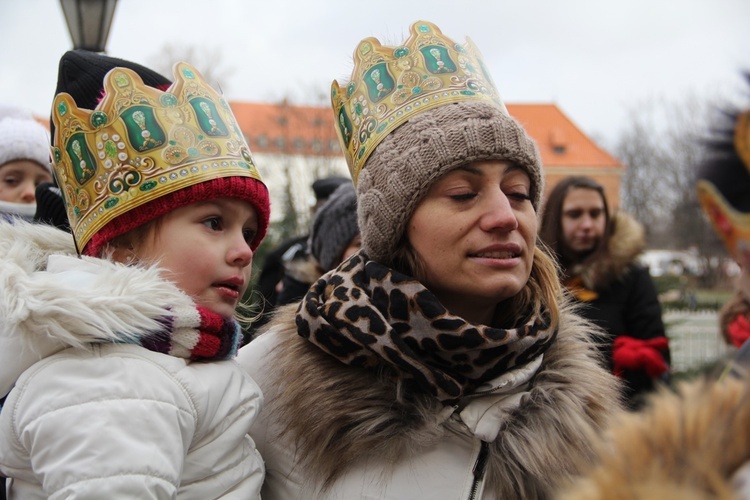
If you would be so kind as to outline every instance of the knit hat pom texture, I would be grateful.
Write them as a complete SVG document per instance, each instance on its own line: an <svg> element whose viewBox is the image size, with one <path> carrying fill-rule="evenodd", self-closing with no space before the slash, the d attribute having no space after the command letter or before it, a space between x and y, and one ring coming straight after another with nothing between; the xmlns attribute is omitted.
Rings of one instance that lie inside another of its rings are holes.
<svg viewBox="0 0 750 500"><path fill-rule="evenodd" d="M360 231L357 222L356 195L353 183L349 181L336 189L326 202L317 212L313 221L309 240L310 254L316 258L324 270L329 270L338 264L344 251Z"/></svg>
<svg viewBox="0 0 750 500"><path fill-rule="evenodd" d="M0 104L0 166L12 161L23 160L34 161L51 174L49 138L48 133L44 126L35 120L31 112L25 109L6 104Z"/></svg>

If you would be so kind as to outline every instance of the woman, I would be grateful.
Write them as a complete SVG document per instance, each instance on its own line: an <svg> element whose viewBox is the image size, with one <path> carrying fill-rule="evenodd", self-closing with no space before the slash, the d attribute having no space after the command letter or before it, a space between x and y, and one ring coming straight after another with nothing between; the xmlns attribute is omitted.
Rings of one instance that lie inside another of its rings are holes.
<svg viewBox="0 0 750 500"><path fill-rule="evenodd" d="M597 459L574 484L558 497L562 500L611 499L616 491L619 498L696 499L750 499L750 348L750 344L744 342L718 380L705 376L681 382L675 391L661 390L651 397L648 407L642 412L624 414L614 422L597 447ZM750 246L750 116L750 106L743 109L722 109L707 138L702 141L705 147L697 171L697 191L702 208L730 254L744 271L737 282L737 292L750 295L750 254L743 250Z"/></svg>
<svg viewBox="0 0 750 500"><path fill-rule="evenodd" d="M269 407L250 431L265 459L267 474L263 498L545 498L576 470L572 457L589 454L590 439L618 407L616 379L600 367L589 339L591 328L562 304L554 264L536 247L537 214L543 183L539 155L533 142L504 109L473 45L457 45L428 22L416 22L410 37L401 47L383 47L372 38L362 41L355 52L355 69L349 86L333 85L333 104L340 136L355 181L362 250L316 282L298 306L284 307L266 331L241 351L238 360L260 383ZM369 121L376 106L385 126ZM424 85L402 93L409 81Z"/></svg>
<svg viewBox="0 0 750 500"><path fill-rule="evenodd" d="M662 379L667 375L670 356L655 286L647 269L635 262L645 245L642 226L620 211L611 217L603 187L591 178L575 176L561 180L551 192L545 206L540 236L556 255L562 267L563 284L577 300L586 305L580 312L605 330L597 338L606 357L607 367L625 380L625 394L629 407L634 408L641 406L643 394L653 389L656 380Z"/></svg>

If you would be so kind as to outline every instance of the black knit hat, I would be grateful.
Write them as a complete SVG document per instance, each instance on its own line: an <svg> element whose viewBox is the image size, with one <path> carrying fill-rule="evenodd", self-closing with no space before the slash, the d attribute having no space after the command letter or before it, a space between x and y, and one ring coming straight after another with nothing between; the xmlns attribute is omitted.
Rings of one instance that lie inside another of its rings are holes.
<svg viewBox="0 0 750 500"><path fill-rule="evenodd" d="M54 183L46 182L38 185L35 192L36 202L36 212L33 219L36 222L52 225L71 233L71 231L64 204L61 191Z"/></svg>
<svg viewBox="0 0 750 500"><path fill-rule="evenodd" d="M339 263L343 253L349 244L359 232L359 228L357 224L356 194L352 181L348 180L346 184L339 186L317 212L312 224L309 242L310 253L320 264L325 271L330 270Z"/></svg>
<svg viewBox="0 0 750 500"><path fill-rule="evenodd" d="M105 75L112 69L116 67L123 67L131 69L137 73L146 85L163 90L171 84L171 80L156 72L137 63L81 49L66 51L61 58L59 63L57 85L54 96L64 91L71 95L79 108L94 109L103 95L103 83ZM51 137L54 137L54 124L50 120Z"/></svg>
<svg viewBox="0 0 750 500"><path fill-rule="evenodd" d="M313 182L312 187L317 201L323 201L330 197L337 188L343 184L347 183L351 183L351 179L347 177L337 176L333 176L325 178L319 179Z"/></svg>
<svg viewBox="0 0 750 500"><path fill-rule="evenodd" d="M194 202L224 197L234 197L250 202L256 212L258 220L258 229L250 245L252 250L256 249L266 234L270 215L270 206L267 188L260 179L255 168L241 167L237 161L232 174L226 175L220 170L215 171L215 176L192 175L194 165L186 178L172 184L167 189L155 188L150 192L150 198L131 203L132 197L118 206L119 212L108 219L101 216L85 230L84 216L71 221L79 253L99 257L109 241L170 211ZM90 111L102 106L111 106L109 97L104 95L105 79L108 86L115 86L118 73L111 71L120 67L120 74L128 74L126 80L130 81L135 89L154 88L162 92L172 89L171 80L137 63L84 50L74 50L64 53L60 60L53 116L58 123L69 107ZM226 150L230 158L245 159L251 155L238 130L233 128L229 133L238 139L240 144L216 146L218 150ZM202 76L186 63L178 63L174 70L177 75L196 77ZM52 122L52 141L56 151L64 149L64 140L55 130ZM197 156L184 165L196 162L196 158L220 158L214 153L209 154L199 151ZM107 162L101 155L93 158L97 172ZM69 183L58 177L61 187L67 196L68 187L80 185L75 182ZM77 206L66 196L68 214L72 215ZM166 161L163 157L151 152L156 163ZM205 84L212 95L217 93ZM121 168L118 164L111 169L117 170ZM219 97L210 97L216 101L217 106ZM228 151L236 147L235 153Z"/></svg>
<svg viewBox="0 0 750 500"><path fill-rule="evenodd" d="M81 49L76 49L65 53L60 59L57 84L55 95L65 92L72 96L79 108L94 109L102 96L104 76L112 69L116 67L123 67L131 69L137 73L146 85L157 88L165 87L171 84L171 80L156 72L137 63Z"/></svg>

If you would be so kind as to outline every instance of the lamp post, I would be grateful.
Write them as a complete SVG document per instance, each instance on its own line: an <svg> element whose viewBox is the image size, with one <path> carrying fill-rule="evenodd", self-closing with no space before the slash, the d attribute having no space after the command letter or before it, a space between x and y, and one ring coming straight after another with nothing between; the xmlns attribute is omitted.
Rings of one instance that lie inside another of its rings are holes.
<svg viewBox="0 0 750 500"><path fill-rule="evenodd" d="M83 49L96 52L104 52L117 1L118 0L60 0L62 8L73 43L74 49Z"/></svg>

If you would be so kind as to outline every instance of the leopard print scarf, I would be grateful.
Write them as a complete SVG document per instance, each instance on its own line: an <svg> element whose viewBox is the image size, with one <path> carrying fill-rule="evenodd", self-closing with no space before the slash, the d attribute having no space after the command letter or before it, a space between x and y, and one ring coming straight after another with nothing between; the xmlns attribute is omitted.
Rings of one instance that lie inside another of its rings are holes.
<svg viewBox="0 0 750 500"><path fill-rule="evenodd" d="M547 350L556 338L556 330L549 329L549 320L545 317L534 317L509 329L504 329L472 323L449 313L432 293L417 280L369 259L362 251L317 280L298 306L296 321L298 333L318 347L347 365L370 368L386 365L394 369L397 377L436 397L445 404L454 404L477 387L515 367L522 366Z"/></svg>

